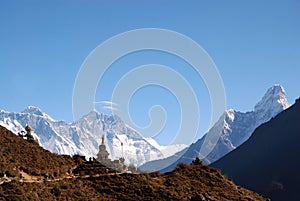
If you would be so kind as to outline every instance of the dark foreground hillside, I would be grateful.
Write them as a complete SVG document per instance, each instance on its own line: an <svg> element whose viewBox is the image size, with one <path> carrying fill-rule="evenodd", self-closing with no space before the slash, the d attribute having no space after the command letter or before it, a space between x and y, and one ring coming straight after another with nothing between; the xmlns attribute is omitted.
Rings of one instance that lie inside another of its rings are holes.
<svg viewBox="0 0 300 201"><path fill-rule="evenodd" d="M13 177L18 176L20 171L33 175L37 176L47 174L59 176L68 172L75 166L75 162L70 156L53 154L39 146L36 142L29 142L25 140L21 137L17 136L5 128L0 125L0 175L6 173L6 175Z"/></svg>
<svg viewBox="0 0 300 201"><path fill-rule="evenodd" d="M16 181L2 184L0 187L0 197L13 200L138 200L136 199L145 200L266 200L257 194L243 188L236 186L233 182L222 175L215 169L200 165L195 166L191 166L180 164L176 170L170 173L161 175L157 173L139 174L110 174L84 178L77 177L66 179L59 181L49 181L38 183L21 183Z"/></svg>
<svg viewBox="0 0 300 201"><path fill-rule="evenodd" d="M233 151L215 163L211 164L211 166L216 167L231 178L240 185L265 195L275 201L300 201L300 176L299 172L300 168L300 162L299 158L300 154L300 99L298 99L295 104L288 109L282 112L273 119L257 128L249 139L249 140Z"/></svg>
<svg viewBox="0 0 300 201"><path fill-rule="evenodd" d="M216 169L200 164L191 165L179 164L174 171L165 174L153 173L136 174L107 172L95 172L91 175L83 174L74 174L69 171L76 164L71 157L56 155L44 150L35 143L30 143L15 135L4 128L0 126L1 140L1 172L5 171L10 174L9 169L13 169L12 175L0 176L0 200L88 200L188 200L267 200L255 193L235 185L234 182L223 175ZM55 177L44 181L37 179L39 175L50 171L54 169L56 173ZM28 174L22 176L30 178L22 178L17 175L14 177L15 171L23 172L24 169ZM86 162L89 171L93 163ZM82 163L79 169L83 170ZM96 162L95 167L100 166Z"/></svg>

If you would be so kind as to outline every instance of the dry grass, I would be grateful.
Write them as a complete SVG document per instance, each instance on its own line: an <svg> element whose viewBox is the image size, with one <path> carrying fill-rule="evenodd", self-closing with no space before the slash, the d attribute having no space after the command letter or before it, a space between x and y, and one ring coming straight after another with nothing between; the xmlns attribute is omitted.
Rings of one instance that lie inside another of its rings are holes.
<svg viewBox="0 0 300 201"><path fill-rule="evenodd" d="M93 172L93 174L86 178L76 177L54 181L24 183L16 181L0 184L0 200L95 200L196 200L267 200L253 192L237 186L230 180L216 169L201 164L195 165L187 165L182 163L177 165L174 171L164 174L158 172L139 174L130 174L126 173L122 174L113 173L103 174L94 177L95 173L102 173L99 165L94 165L78 166L78 171ZM60 176L66 173L75 163L71 157L56 155L44 150L36 144L29 143L6 130L0 127L0 141L1 165L0 172L7 171L11 168L26 170L30 174L40 174L51 171L56 171Z"/></svg>
<svg viewBox="0 0 300 201"><path fill-rule="evenodd" d="M3 127L0 126L0 174L6 173L6 175L13 177L18 176L20 170L21 170L31 175L39 176L37 175L43 175L47 173L51 175L58 176L64 174L70 170L75 164L74 160L70 156L53 154L46 150L45 150L36 143L35 142L31 143L17 136Z"/></svg>

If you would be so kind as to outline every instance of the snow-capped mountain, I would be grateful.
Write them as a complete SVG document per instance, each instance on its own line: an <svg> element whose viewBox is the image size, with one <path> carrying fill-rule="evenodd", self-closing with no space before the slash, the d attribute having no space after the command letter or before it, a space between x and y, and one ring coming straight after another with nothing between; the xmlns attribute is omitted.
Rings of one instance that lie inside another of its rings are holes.
<svg viewBox="0 0 300 201"><path fill-rule="evenodd" d="M196 157L201 158L204 162L208 164L213 162L219 159L246 141L251 135L256 128L263 123L268 121L282 111L288 108L290 105L287 100L286 95L284 88L280 85L275 85L267 90L267 91L261 100L255 105L254 110L246 113L236 111L232 109L225 111L218 121L215 124L203 137L189 147L182 157L180 157L175 163L181 162L190 163ZM216 145L214 146L209 139L209 136L217 136L220 135L220 137ZM201 149L211 149L212 151L205 157L201 156ZM152 167L154 162L147 163L142 166L142 169L147 169L147 166ZM175 164L165 169L167 171L172 169ZM160 161L163 165L165 160L169 159L165 159ZM158 165L156 169L160 169Z"/></svg>
<svg viewBox="0 0 300 201"><path fill-rule="evenodd" d="M38 139L41 146L46 149L54 153L71 155L78 154L88 157L95 157L99 150L102 136L104 135L105 139L105 143L112 160L118 159L123 155L125 158L125 163L130 164L140 165L148 161L164 158L177 152L186 147L183 146L171 146L167 148L159 146L152 138L150 143L134 130L126 125L119 117L102 114L95 110L86 115L74 123L67 123L63 121L56 121L37 107L30 106L20 113L10 112L0 110L0 124L17 134L19 132L23 130L27 124L32 128L34 137ZM121 146L121 141L123 144L123 149Z"/></svg>
<svg viewBox="0 0 300 201"><path fill-rule="evenodd" d="M165 158L169 157L181 151L182 150L186 149L189 146L185 144L174 144L166 146L162 146L157 143L153 138L146 138L147 141L152 145L162 152L162 153L164 157Z"/></svg>
<svg viewBox="0 0 300 201"><path fill-rule="evenodd" d="M223 115L219 120L210 130L205 136L195 143L196 147L191 146L192 149L196 149L198 144L202 144L204 140L207 135L213 135L213 132L217 132L222 133L220 138L218 142L211 152L205 159L208 164L217 160L240 145L248 139L256 128L263 123L268 121L282 111L288 108L290 105L287 100L286 95L284 88L280 85L274 85L273 87L269 88L261 100L255 105L254 110L246 113L236 111L232 109L225 111Z"/></svg>

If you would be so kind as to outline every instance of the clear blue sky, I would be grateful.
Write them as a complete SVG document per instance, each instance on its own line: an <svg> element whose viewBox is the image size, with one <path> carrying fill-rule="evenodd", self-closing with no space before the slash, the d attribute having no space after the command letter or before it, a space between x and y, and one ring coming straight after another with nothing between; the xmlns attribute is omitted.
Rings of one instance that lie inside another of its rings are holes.
<svg viewBox="0 0 300 201"><path fill-rule="evenodd" d="M74 81L83 61L94 48L107 39L119 33L140 28L160 28L173 30L183 34L193 39L205 49L217 65L224 82L227 96L227 107L242 111L251 110L256 102L260 99L267 89L276 83L282 84L286 89L289 101L293 103L295 98L300 97L300 86L299 82L300 68L300 2L296 0L278 1L274 0L264 1L139 1L29 1L1 0L0 5L0 66L1 70L0 89L1 93L0 108L9 111L20 111L30 104L39 107L55 119L72 122L72 96ZM160 88L150 87L136 94L130 106L133 118L137 124L144 126L148 123L147 111L152 104L162 104L170 114L165 134L158 138L161 144L167 144L168 134L177 129L179 112L177 103L172 95ZM115 65L115 70L104 80L101 93L97 93L96 100L108 100L113 85L122 71L118 70L118 66L131 66L153 63L167 64L178 70L179 66L185 65L182 61L167 54L149 51L142 54L136 53L126 57ZM194 76L188 70L179 72L187 77L200 99L201 121L197 139L208 129L209 119L209 100L208 93L202 80Z"/></svg>

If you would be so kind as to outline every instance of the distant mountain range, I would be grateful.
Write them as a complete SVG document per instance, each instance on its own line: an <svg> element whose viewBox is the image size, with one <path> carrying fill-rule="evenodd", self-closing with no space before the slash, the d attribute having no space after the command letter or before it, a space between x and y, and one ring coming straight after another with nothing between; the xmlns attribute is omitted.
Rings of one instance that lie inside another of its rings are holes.
<svg viewBox="0 0 300 201"><path fill-rule="evenodd" d="M300 195L299 191L300 187L300 175L298 172L300 168L300 163L299 159L300 151L300 97L294 105L289 108L270 120L270 121L258 127L247 141L235 150L225 156L211 165L211 166L219 168L224 174L226 174L238 184L267 196L273 201L300 201Z"/></svg>
<svg viewBox="0 0 300 201"><path fill-rule="evenodd" d="M102 114L95 110L73 123L67 123L63 121L56 121L37 107L29 106L23 111L18 113L14 112L7 112L0 109L0 124L16 134L24 129L27 124L31 127L34 132L33 135L39 142L42 147L54 153L71 155L78 154L88 157L96 157L101 141L101 137L105 135L105 143L112 160L117 159L124 155L126 164L140 165L148 161L167 157L185 148L187 145L172 145L168 147L159 146L153 139L145 139L137 132L125 124L119 117ZM122 152L121 143L123 143L123 155Z"/></svg>
<svg viewBox="0 0 300 201"><path fill-rule="evenodd" d="M37 107L29 106L24 111L17 113L0 110L0 125L1 125L16 133L24 129L27 124L33 129L35 138L37 138L42 147L54 153L71 155L78 154L90 157L95 157L98 151L98 147L101 142L102 135L104 135L109 154L112 160L117 159L123 155L127 164L132 164L140 166L144 170L156 170L169 171L173 169L178 162L183 162L189 164L194 158L198 156L207 164L214 162L240 145L248 139L256 127L272 118L282 111L289 107L285 92L282 86L278 85L274 85L266 93L261 100L256 105L253 111L244 113L236 111L232 109L226 111L215 125L199 140L188 147L185 145L173 145L166 147L160 146L152 139L145 139L137 132L125 124L119 117L107 115L94 110L77 121L73 123L67 123L63 121L56 121ZM215 134L221 136L215 146L207 139ZM205 158L201 154L201 149L213 149ZM121 142L124 146L122 151Z"/></svg>
<svg viewBox="0 0 300 201"><path fill-rule="evenodd" d="M175 167L177 163L182 162L189 164L194 158L198 157L202 159L204 163L209 164L219 159L246 141L257 127L263 123L266 122L276 115L290 106L287 100L284 88L280 85L274 85L273 87L269 88L263 97L255 106L253 111L247 112L239 112L232 109L226 111L215 125L200 139L195 143L194 143L186 150L184 150L171 157L156 161L152 161L141 166L141 169L146 170L160 170L163 172L170 171ZM215 145L210 142L209 136L217 136L220 135L219 141ZM206 156L204 158L201 154L201 149L209 149L213 150ZM169 161L177 161L168 167L165 166L171 163Z"/></svg>

